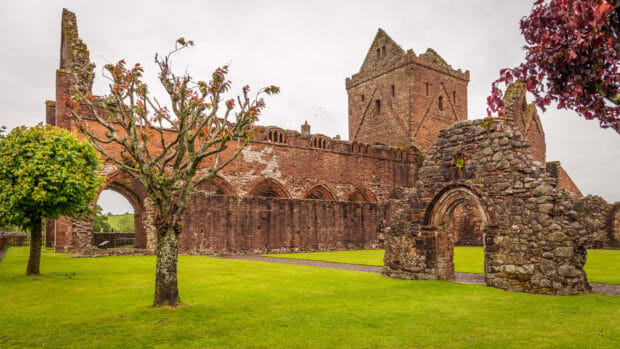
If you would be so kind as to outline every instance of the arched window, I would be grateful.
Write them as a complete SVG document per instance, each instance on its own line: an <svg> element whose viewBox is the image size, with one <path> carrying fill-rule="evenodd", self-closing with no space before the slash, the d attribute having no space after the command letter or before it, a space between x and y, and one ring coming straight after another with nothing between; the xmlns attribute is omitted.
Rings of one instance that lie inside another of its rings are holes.
<svg viewBox="0 0 620 349"><path fill-rule="evenodd" d="M440 96L438 99L438 106L440 111L443 111L444 109L443 96Z"/></svg>
<svg viewBox="0 0 620 349"><path fill-rule="evenodd" d="M397 188L393 190L392 190L388 196L387 200L400 200L402 197L403 192L402 189Z"/></svg>
<svg viewBox="0 0 620 349"><path fill-rule="evenodd" d="M351 193L347 196L347 200L345 201L366 202L374 202L375 200L372 194L367 190L363 188L357 188Z"/></svg>
<svg viewBox="0 0 620 349"><path fill-rule="evenodd" d="M262 197L271 198L285 198L289 197L289 196L285 188L279 183L274 180L270 179L266 179L255 185L253 189L249 192L248 196Z"/></svg>
<svg viewBox="0 0 620 349"><path fill-rule="evenodd" d="M286 144L287 140L285 132L281 129L277 128L271 128L266 131L266 137L265 135L266 140L273 143L277 143Z"/></svg>
<svg viewBox="0 0 620 349"><path fill-rule="evenodd" d="M206 194L211 195L223 195L234 196L235 192L231 186L227 181L220 177L215 177L199 184L196 189L200 191L206 192Z"/></svg>
<svg viewBox="0 0 620 349"><path fill-rule="evenodd" d="M323 136L316 136L312 138L311 142L311 146L315 148L324 149L328 149L329 145L329 140L327 137Z"/></svg>
<svg viewBox="0 0 620 349"><path fill-rule="evenodd" d="M302 197L302 199L321 200L335 200L334 196L331 193L325 186L321 185L316 185L309 189Z"/></svg>

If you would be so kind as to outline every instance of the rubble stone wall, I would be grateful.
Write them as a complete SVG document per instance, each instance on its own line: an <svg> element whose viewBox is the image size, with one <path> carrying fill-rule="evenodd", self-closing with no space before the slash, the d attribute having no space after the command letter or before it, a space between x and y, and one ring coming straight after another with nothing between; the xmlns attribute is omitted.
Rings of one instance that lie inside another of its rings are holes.
<svg viewBox="0 0 620 349"><path fill-rule="evenodd" d="M441 132L434 147L430 150L418 174L418 182L407 194L408 207L395 214L385 238L386 251L384 272L387 276L409 279L452 279L454 274L452 258L455 235L450 229L450 222L457 207L466 204L475 208L482 218L481 228L484 235L485 281L487 285L513 291L550 294L575 294L588 292L590 288L583 268L586 256L586 233L574 210L572 196L563 189L554 186L554 182L539 162L535 162L529 151L529 144L508 120L486 119L460 122Z"/></svg>
<svg viewBox="0 0 620 349"><path fill-rule="evenodd" d="M618 224L618 207L620 207L620 203L612 204L607 203L604 199L599 196L589 195L575 202L574 209L579 220L588 233L588 240L586 244L587 248L609 249L620 248L620 236Z"/></svg>

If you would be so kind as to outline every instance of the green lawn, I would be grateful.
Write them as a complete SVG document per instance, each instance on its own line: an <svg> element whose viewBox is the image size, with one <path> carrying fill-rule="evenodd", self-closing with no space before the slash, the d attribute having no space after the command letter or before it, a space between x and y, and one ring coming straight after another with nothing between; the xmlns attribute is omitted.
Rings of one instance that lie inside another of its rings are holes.
<svg viewBox="0 0 620 349"><path fill-rule="evenodd" d="M42 277L24 277L28 248L10 248L0 265L0 347L50 347L55 348L124 347L238 347L285 348L308 347L384 348L439 347L598 347L616 348L620 346L620 297L596 294L565 297L513 293L489 287L437 281L410 281L385 278L379 274L239 260L226 260L201 256L180 256L179 271L181 297L185 305L176 309L155 309L151 307L154 273L154 256L85 258L80 259L45 251L42 260Z"/></svg>
<svg viewBox="0 0 620 349"><path fill-rule="evenodd" d="M384 250L362 250L357 251L316 252L312 253L270 254L264 256L283 258L326 261L332 262L379 266L383 266ZM591 282L596 282L614 284L620 284L620 251L616 250L588 250L587 259L585 269ZM454 256L455 271L466 273L483 273L484 269L483 260L484 260L482 247L455 247Z"/></svg>
<svg viewBox="0 0 620 349"><path fill-rule="evenodd" d="M134 214L127 214L125 215L113 215L107 216L109 225L113 228L115 232L134 232Z"/></svg>

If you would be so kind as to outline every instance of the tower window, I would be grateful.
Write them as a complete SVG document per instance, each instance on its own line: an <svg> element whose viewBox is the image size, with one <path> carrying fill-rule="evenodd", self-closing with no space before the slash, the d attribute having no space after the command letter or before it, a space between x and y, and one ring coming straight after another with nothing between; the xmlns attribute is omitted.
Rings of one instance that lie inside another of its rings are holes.
<svg viewBox="0 0 620 349"><path fill-rule="evenodd" d="M378 58L380 58L381 54L380 48L378 48L376 49L377 57Z"/></svg>
<svg viewBox="0 0 620 349"><path fill-rule="evenodd" d="M426 88L426 96L429 96L429 83L427 83L425 84Z"/></svg>
<svg viewBox="0 0 620 349"><path fill-rule="evenodd" d="M380 100L376 100L375 102L376 106L376 110L377 114L380 114L381 110L381 102Z"/></svg>
<svg viewBox="0 0 620 349"><path fill-rule="evenodd" d="M456 93L457 92L453 91L453 103L456 104Z"/></svg>
<svg viewBox="0 0 620 349"><path fill-rule="evenodd" d="M395 97L395 85L391 85L392 98L393 97Z"/></svg>
<svg viewBox="0 0 620 349"><path fill-rule="evenodd" d="M386 51L386 47L384 44L382 47L382 55L385 56Z"/></svg>
<svg viewBox="0 0 620 349"><path fill-rule="evenodd" d="M361 96L361 101L364 102L365 101L365 97L363 93Z"/></svg>
<svg viewBox="0 0 620 349"><path fill-rule="evenodd" d="M438 106L440 111L443 111L444 109L443 101L443 97L441 95L438 100Z"/></svg>

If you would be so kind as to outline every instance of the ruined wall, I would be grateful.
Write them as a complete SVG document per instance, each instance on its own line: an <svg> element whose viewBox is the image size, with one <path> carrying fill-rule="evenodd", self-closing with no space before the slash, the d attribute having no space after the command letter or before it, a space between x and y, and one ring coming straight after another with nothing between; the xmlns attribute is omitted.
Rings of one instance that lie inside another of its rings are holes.
<svg viewBox="0 0 620 349"><path fill-rule="evenodd" d="M620 234L618 228L618 215L617 213L620 203L612 204L607 203L604 199L599 196L588 195L576 201L573 210L571 214L576 216L588 233L588 240L586 246L588 248L620 248Z"/></svg>
<svg viewBox="0 0 620 349"><path fill-rule="evenodd" d="M503 100L506 110L506 117L512 119L512 124L515 129L519 130L522 135L530 144L530 153L535 160L544 165L546 162L546 142L543 127L534 104L528 104L526 98L527 89L525 83L517 81L507 87Z"/></svg>
<svg viewBox="0 0 620 349"><path fill-rule="evenodd" d="M203 254L289 252L335 250L369 248L379 248L377 229L380 222L389 218L390 204L287 199L270 199L258 197L246 198L238 198L226 196L207 196L198 194L193 197L189 210L183 221L184 231L180 236L179 245L181 253Z"/></svg>
<svg viewBox="0 0 620 349"><path fill-rule="evenodd" d="M418 56L410 50L406 52L387 35L383 30L379 29L362 65L359 72L346 80L348 98L349 136L351 140L366 143L379 143L394 146L407 146L412 144L427 151L433 143L439 131L453 123L467 118L467 86L469 79L469 72L454 71L432 48Z"/></svg>
<svg viewBox="0 0 620 349"><path fill-rule="evenodd" d="M456 208L465 204L472 205L479 213L484 236L485 280L487 285L513 291L550 294L576 294L590 291L583 267L585 263L587 232L574 213L572 196L563 189L554 186L555 182L529 152L530 144L512 126L510 120L486 119L460 122L441 132L434 146L429 152L419 172L419 179L414 189L409 190L406 208L396 214L386 234L385 243L386 254L384 272L387 276L409 279L454 279L453 250L455 239L454 232L449 229Z"/></svg>
<svg viewBox="0 0 620 349"><path fill-rule="evenodd" d="M390 203L372 203L251 197L245 198L211 194L203 191L198 191L194 195L182 220L183 232L179 236L179 252L189 254L207 254L212 255L223 254L314 251L381 248L378 232L380 224L388 219L392 211ZM93 234L91 222L71 221L69 228L57 236L70 243L64 246L57 245L58 251L78 251L85 255L98 255L98 251L93 246L100 242L102 234ZM148 209L148 199L144 199L147 209L144 213L143 228L144 235L135 234L136 239L140 238L146 242L143 246L136 240L137 253L155 252L156 231L152 221L153 215Z"/></svg>
<svg viewBox="0 0 620 349"><path fill-rule="evenodd" d="M546 166L546 170L550 175L552 177L556 179L557 185L572 193L575 198L580 198L584 196L579 189L565 170L564 170L559 161L554 161L552 162L547 162Z"/></svg>

